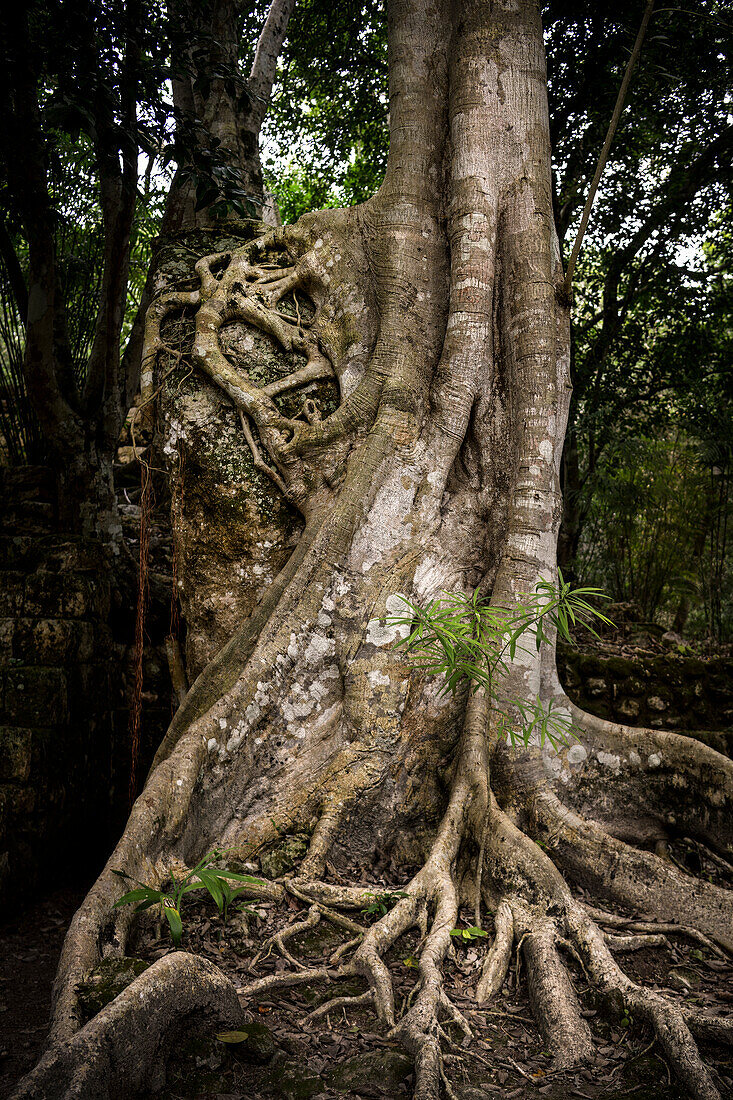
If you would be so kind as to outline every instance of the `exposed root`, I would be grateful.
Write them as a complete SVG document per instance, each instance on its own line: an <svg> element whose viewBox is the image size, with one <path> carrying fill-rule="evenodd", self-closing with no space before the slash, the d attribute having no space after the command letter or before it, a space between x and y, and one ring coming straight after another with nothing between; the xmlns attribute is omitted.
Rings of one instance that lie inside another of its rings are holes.
<svg viewBox="0 0 733 1100"><path fill-rule="evenodd" d="M361 943L363 938L363 933L343 943L332 953L330 959L331 964L334 965L347 954Z"/></svg>
<svg viewBox="0 0 733 1100"><path fill-rule="evenodd" d="M733 893L680 872L675 866L651 853L633 848L611 836L597 823L581 817L563 805L545 783L535 788L532 808L539 836L546 839L559 863L578 881L599 893L618 902L662 917L671 916L687 926L688 922L727 951L733 953Z"/></svg>
<svg viewBox="0 0 733 1100"><path fill-rule="evenodd" d="M346 809L342 799L340 803L325 808L321 814L310 840L308 851L299 870L299 878L310 879L320 879L324 873L327 859L334 841L343 825Z"/></svg>
<svg viewBox="0 0 733 1100"><path fill-rule="evenodd" d="M373 994L371 990L368 990L363 993L358 995L337 997L331 999L308 1014L306 1019L312 1022L323 1017L336 1010L349 1007L358 1007L364 1005L373 1003Z"/></svg>
<svg viewBox="0 0 733 1100"><path fill-rule="evenodd" d="M320 923L321 915L318 906L314 905L309 909L307 917L288 926L266 940L250 965L250 970L255 969L260 960L270 954L273 948L276 948L280 955L285 958L298 969L308 969L299 962L288 950L285 946L285 941L291 939L304 932L310 931Z"/></svg>
<svg viewBox="0 0 733 1100"><path fill-rule="evenodd" d="M609 913L586 904L584 904L585 911L598 923L604 924L610 927L627 929L628 931L654 935L661 932L666 936L673 934L678 934L689 938L705 947L713 954L722 959L726 959L726 953L722 950L709 938L696 929L689 926L666 923L641 921L633 918L628 918Z"/></svg>
<svg viewBox="0 0 733 1100"><path fill-rule="evenodd" d="M311 983L336 980L353 976L354 970L349 966L344 966L334 971L324 967L315 968L311 967L291 972L284 971L265 976L237 989L237 993L242 1001L246 1001L254 997L258 997L273 990Z"/></svg>
<svg viewBox="0 0 733 1100"><path fill-rule="evenodd" d="M683 837L684 840L698 851L702 850L707 858L709 859L725 872L729 875L733 876L733 864L722 857L709 846L689 837Z"/></svg>
<svg viewBox="0 0 733 1100"><path fill-rule="evenodd" d="M315 901L311 904L306 918L291 924L266 940L250 965L250 970L255 969L258 963L269 955L274 947L283 958L287 959L298 969L308 969L297 960L284 945L286 941L315 928L323 917L339 927L351 932L356 932L357 936L346 945L342 945L343 950L335 953L331 961L336 962L345 952L348 946L361 942L365 931L361 926L345 917L341 914ZM310 900L290 881L287 885L288 892L304 901Z"/></svg>
<svg viewBox="0 0 733 1100"><path fill-rule="evenodd" d="M641 988L623 973L613 959L601 932L579 906L574 905L569 908L566 921L575 943L596 986L612 1003L614 999L652 1027L667 1058L681 1082L695 1100L719 1100L720 1095L707 1068L702 1061L682 1010L675 1004L655 992Z"/></svg>
<svg viewBox="0 0 733 1100"><path fill-rule="evenodd" d="M720 855L728 867L733 853L733 761L694 738L667 731L634 727L606 720L581 710L559 689L558 702L568 709L575 726L586 733L591 747L618 756L624 764L617 776L609 776L610 783L615 787L642 774L644 783L635 782L633 791L640 810L662 822L670 819L674 831L692 836Z"/></svg>
<svg viewBox="0 0 733 1100"><path fill-rule="evenodd" d="M439 1059L439 1071L441 1080L448 1100L458 1100L458 1096L453 1089L445 1073L443 1064L444 1059L441 1051ZM416 1097L418 1095L416 1091Z"/></svg>
<svg viewBox="0 0 733 1100"><path fill-rule="evenodd" d="M511 960L512 948L514 940L514 924L511 906L503 899L498 905L494 917L495 937L483 963L481 976L476 991L476 1000L481 1005L499 993L506 979Z"/></svg>
<svg viewBox="0 0 733 1100"><path fill-rule="evenodd" d="M683 1014L690 1031L698 1038L708 1042L733 1046L733 1017L720 1017L684 1008Z"/></svg>
<svg viewBox="0 0 733 1100"><path fill-rule="evenodd" d="M24 1078L15 1094L16 1100L110 1100L123 1096L148 1095L158 1090L165 1082L165 1059L186 1039L197 1035L208 1036L217 1028L235 1028L242 1025L242 1011L233 985L216 966L204 959L181 952L175 952L155 962L73 1037L52 1047L28 1076Z"/></svg>
<svg viewBox="0 0 733 1100"><path fill-rule="evenodd" d="M482 789L472 784L459 756L448 808L423 866L401 892L405 895L380 919L366 929L340 910L363 909L365 888L297 878L251 889L281 898L287 892L309 906L306 914L268 939L258 956L273 948L289 961L292 969L257 978L236 991L242 1003L290 987L337 982L360 974L368 984L363 993L332 997L310 1014L312 1022L339 1010L369 1005L415 1060L415 1097L432 1100L451 1091L443 1048L453 1046L445 1021L459 1028L465 1044L472 1040L471 1026L444 991L443 966L452 949L451 931L458 925L459 905L473 907L476 879L465 873L465 853L483 851L485 864L482 878L484 901L495 891L494 939L487 953L476 995L482 1002L502 989L515 941L524 961L533 1013L547 1045L555 1051L558 1070L593 1059L593 1040L558 948L563 945L574 956L612 1014L621 1007L653 1028L663 1053L685 1089L697 1100L716 1100L718 1092L698 1053L693 1036L715 1043L731 1043L733 1026L728 1020L690 1010L659 994L642 989L619 969L610 952L667 945L667 933L683 934L722 955L709 938L688 926L639 921L579 905L545 852L517 829L492 799L478 820L474 807L484 805ZM392 978L384 957L411 928L419 929L417 983L400 1018L396 1018ZM331 966L304 966L292 952L288 942L327 919L350 937L333 955ZM323 813L322 841L316 836L319 864L329 849L334 819ZM470 722L462 745L472 746ZM595 921L621 933L601 932ZM354 955L344 964L343 955L354 947ZM487 836L486 848L480 849L479 837Z"/></svg>
<svg viewBox="0 0 733 1100"><path fill-rule="evenodd" d="M671 947L670 943L666 936L659 934L637 935L627 935L619 936L604 932L604 939L609 948L616 953L631 952L650 947Z"/></svg>
<svg viewBox="0 0 733 1100"><path fill-rule="evenodd" d="M554 1065L558 1068L566 1068L590 1060L593 1055L593 1045L589 1026L580 1014L580 1006L566 970L555 948L556 930L553 922L546 920L540 927L524 935L523 952L527 967L527 978L531 1005L547 1045L554 1050Z"/></svg>
<svg viewBox="0 0 733 1100"><path fill-rule="evenodd" d="M376 885L365 885L357 887L316 881L303 881L299 875L298 880L287 880L287 890L301 900L310 904L315 901L322 905L336 909L361 911L365 904L365 894L379 892L380 887Z"/></svg>
<svg viewBox="0 0 733 1100"><path fill-rule="evenodd" d="M318 913L337 926L360 936L364 935L365 929L359 924L346 917L342 914L320 902L315 901L312 906ZM306 893L302 892L293 881L287 881L286 886L287 891L301 901L308 902L312 900ZM347 907L351 907L349 898ZM308 884L312 887L316 884ZM363 905L363 894L362 896L362 907Z"/></svg>

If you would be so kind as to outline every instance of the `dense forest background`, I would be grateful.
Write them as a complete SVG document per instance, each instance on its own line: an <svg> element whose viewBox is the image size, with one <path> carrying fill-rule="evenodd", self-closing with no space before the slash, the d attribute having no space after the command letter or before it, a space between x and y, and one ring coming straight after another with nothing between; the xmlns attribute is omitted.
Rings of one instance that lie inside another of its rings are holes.
<svg viewBox="0 0 733 1100"><path fill-rule="evenodd" d="M731 28L725 5L709 1L659 9L654 16L580 257L573 302L573 403L564 459L565 512L559 557L564 571L638 608L638 617L706 646L733 639L733 584L730 531L733 424L730 68ZM262 204L204 121L182 118L171 88L184 69L194 84L219 79L236 102L251 94L241 74L248 72L267 7L256 3L237 16L239 57L232 58L217 39L217 2L199 6L209 34L198 35L196 48L214 67L182 46L182 5L74 2L28 4L26 23L4 39L6 97L0 208L0 463L40 465L81 445L74 438L63 447L46 399L30 393L23 365L34 251L53 258L57 318L53 337L63 369L61 388L78 417L89 419L100 405L100 318L108 306L103 338L120 343L116 402L123 420L138 388L141 323L153 244L165 216L168 190L183 171L201 209L220 222L261 216ZM379 186L387 154L386 35L379 3L305 1L295 6L260 136L264 177L285 224L309 210L364 201ZM568 4L553 1L545 10L557 219L564 251L568 253L637 25L637 5ZM115 322L110 285L120 283L122 310Z"/></svg>

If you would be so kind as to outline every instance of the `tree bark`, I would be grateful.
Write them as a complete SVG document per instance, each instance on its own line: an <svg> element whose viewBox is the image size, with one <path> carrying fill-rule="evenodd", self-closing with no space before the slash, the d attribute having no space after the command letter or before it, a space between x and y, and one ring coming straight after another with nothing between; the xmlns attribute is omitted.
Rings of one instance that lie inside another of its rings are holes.
<svg viewBox="0 0 733 1100"><path fill-rule="evenodd" d="M559 466L569 398L569 321L552 213L545 65L539 11L531 0L454 5L442 0L392 0L388 13L390 60L390 159L383 186L370 202L353 210L321 212L247 241L230 241L195 262L198 288L165 290L148 312L144 361L155 365L166 451L178 489L179 552L205 507L196 482L255 496L266 478L271 495L301 513L297 544L269 584L253 598L254 570L241 585L209 582L230 613L230 636L199 674L172 722L116 851L72 923L60 964L52 1042L65 1042L78 1026L76 984L98 959L100 933L121 954L131 933L129 910L111 909L121 890L113 868L147 881L164 879L172 860L189 865L216 843L250 859L283 831L308 833L309 850L290 878L267 889L346 909L361 904L363 888L329 880L327 861L342 871L387 850L396 866L418 866L394 907L371 927L336 973L305 972L312 980L360 976L381 1019L415 1059L416 1097L437 1099L444 1070L438 1020L452 1014L440 971L461 906L502 911L481 995L500 989L513 941L522 945L538 1024L554 1040L561 1067L590 1058L593 1045L556 944L570 940L597 988L622 1000L655 1029L684 1088L706 1100L719 1095L678 1006L632 982L616 964L594 920L570 891L569 880L590 884L600 897L688 922L729 948L733 898L723 890L691 879L600 825L598 811L643 796L646 813L662 818L670 787L684 785L679 824L716 848L730 843L731 762L686 738L617 726L572 711L582 744L557 751L530 742L525 752L509 751L499 735L499 709L520 725L514 702L551 701L569 716L572 708L556 680L554 645L519 652L494 692L445 694L394 645L405 631L388 620L409 600L423 604L446 591L481 591L501 607L519 605L541 580L554 581L560 506ZM423 928L417 992L399 1020L384 952L414 925ZM189 593L189 630L206 635L205 608ZM294 979L283 972L250 985L251 998ZM227 514L241 538L253 515L244 507Z"/></svg>

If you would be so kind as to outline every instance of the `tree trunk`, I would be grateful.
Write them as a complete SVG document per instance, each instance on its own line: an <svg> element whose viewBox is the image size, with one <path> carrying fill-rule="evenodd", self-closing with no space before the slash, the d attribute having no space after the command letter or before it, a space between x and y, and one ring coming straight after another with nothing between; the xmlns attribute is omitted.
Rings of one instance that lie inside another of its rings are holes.
<svg viewBox="0 0 733 1100"><path fill-rule="evenodd" d="M169 7L172 49L172 87L177 130L177 170L167 199L161 232L168 235L176 230L210 226L238 216L230 203L267 223L276 226L280 221L275 200L264 188L259 149L260 130L268 108L278 60L295 0L271 0L247 81L241 80L239 58L243 9L233 0L213 0L208 6L191 0L171 0ZM223 217L217 208L223 201L229 207Z"/></svg>
<svg viewBox="0 0 733 1100"><path fill-rule="evenodd" d="M215 604L206 607L187 580L189 631L199 639L188 657L197 668L206 660L207 613L228 639L199 675L172 723L117 849L72 924L59 968L53 1042L62 1044L79 1027L75 985L98 960L101 941L124 954L132 914L111 907L122 891L112 869L162 882L172 861L190 865L216 843L250 859L283 831L309 834L309 851L289 879L271 886L336 908L360 906L364 888L334 883L326 863L343 871L386 854L403 873L404 897L367 931L339 971L308 973L315 980L361 975L380 1020L392 1026L416 1062L416 1097L437 1098L444 1069L437 1021L453 1011L442 987L441 967L461 905L498 912L479 994L484 999L501 989L514 940L522 945L534 1012L560 1067L592 1058L592 1042L556 944L571 941L592 983L651 1025L681 1082L697 1098L719 1096L679 1007L625 977L589 912L570 892L571 878L611 901L696 927L731 948L732 897L632 844L652 819L662 824L674 789L679 827L718 848L730 843L731 763L708 748L676 735L614 726L574 710L557 683L553 645L519 653L491 699L483 690L446 696L394 646L402 630L386 620L409 600L422 604L447 591L480 590L500 606L514 606L542 580L554 581L560 512L559 467L568 406L569 315L556 293L563 280L552 216L545 67L539 15L532 0L457 6L441 0L393 0L390 6L390 160L384 184L371 201L353 210L322 212L197 260L198 288L163 292L147 315L145 362L156 361L167 454L173 470L180 573L207 516L234 502L215 522L214 542L223 542L218 578L201 567ZM539 698L573 716L582 742L569 749L510 751L499 737L497 710ZM412 1006L398 1020L384 952L414 925L426 928ZM299 537L289 557L284 540L256 536L269 525ZM254 983L250 995L288 983L287 971ZM259 557L233 584L224 564ZM43 1087L42 1065L23 1087ZM622 841L614 807L626 809ZM712 1025L698 1012L698 1032Z"/></svg>

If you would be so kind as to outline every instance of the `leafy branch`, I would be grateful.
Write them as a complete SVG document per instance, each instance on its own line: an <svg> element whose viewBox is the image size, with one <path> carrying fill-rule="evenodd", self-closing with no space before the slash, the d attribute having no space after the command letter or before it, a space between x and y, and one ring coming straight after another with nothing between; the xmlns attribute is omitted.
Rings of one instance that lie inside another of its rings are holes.
<svg viewBox="0 0 733 1100"><path fill-rule="evenodd" d="M396 644L409 652L413 665L428 674L445 678L440 694L454 694L462 684L468 683L473 693L483 688L494 701L496 681L507 674L519 651L527 651L526 641L531 638L538 653L544 645L553 645L553 634L571 643L571 627L584 626L594 637L598 637L592 621L613 625L588 599L608 599L601 590L591 587L571 588L558 569L558 583L540 580L533 592L522 597L522 602L510 608L491 603L477 588L470 596L457 592L446 592L423 608L402 597L409 614L389 616L387 625L410 631ZM549 703L545 706L539 698L534 701L511 700L509 704L521 719L520 731L506 712L500 711L500 733L516 745L527 745L534 734L538 734L541 746L548 742L555 748L568 744L572 733L571 722Z"/></svg>

